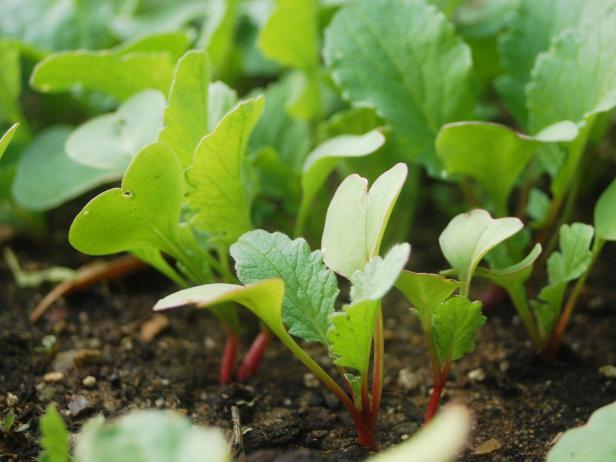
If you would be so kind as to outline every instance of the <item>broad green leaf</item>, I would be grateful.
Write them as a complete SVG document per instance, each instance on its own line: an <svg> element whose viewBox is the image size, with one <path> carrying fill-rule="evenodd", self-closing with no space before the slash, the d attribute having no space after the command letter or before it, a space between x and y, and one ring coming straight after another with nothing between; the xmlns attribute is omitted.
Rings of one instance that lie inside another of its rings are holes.
<svg viewBox="0 0 616 462"><path fill-rule="evenodd" d="M20 125L16 123L11 126L2 136L0 139L0 160L3 156L11 142L12 139L19 126Z"/></svg>
<svg viewBox="0 0 616 462"><path fill-rule="evenodd" d="M326 32L324 56L333 78L343 91L343 96L355 106L371 106L386 120L406 144L405 150L411 158L416 159L430 167L433 173L440 174L440 163L434 152L434 140L440 127L449 122L472 118L475 96L471 73L472 63L470 50L455 34L453 27L437 9L421 0L359 0L348 4L337 13Z"/></svg>
<svg viewBox="0 0 616 462"><path fill-rule="evenodd" d="M217 429L194 426L188 418L169 411L139 410L128 414L114 421L105 423L102 417L96 417L85 424L78 438L75 450L75 462L101 462L113 460L119 462L163 462L167 461L188 462L199 462L204 460L204 454L207 454L207 460L214 462L229 462L231 458L226 441L221 431Z"/></svg>
<svg viewBox="0 0 616 462"><path fill-rule="evenodd" d="M166 94L172 81L174 63L171 55L165 52L151 53L123 53L111 50L99 51L79 51L60 52L50 55L36 65L30 78L30 83L33 88L44 93L54 93L77 89L103 92L123 101L136 93L147 89L157 89Z"/></svg>
<svg viewBox="0 0 616 462"><path fill-rule="evenodd" d="M405 164L400 163L381 175L368 191L368 180L357 175L348 176L338 188L328 208L322 239L322 249L325 263L333 270L349 279L355 271L363 269L367 262L379 253L380 245L391 213L407 175L407 168Z"/></svg>
<svg viewBox="0 0 616 462"><path fill-rule="evenodd" d="M411 248L409 244L405 243L396 245L390 249L384 258L376 256L371 259L362 270L356 271L350 278L352 285L350 293L351 301L356 302L362 300L380 300L395 285L398 278L410 256Z"/></svg>
<svg viewBox="0 0 616 462"><path fill-rule="evenodd" d="M225 82L217 81L209 84L208 91L208 107L207 111L208 119L208 132L213 131L220 121L227 113L231 111L238 101L238 96L236 91L225 84Z"/></svg>
<svg viewBox="0 0 616 462"><path fill-rule="evenodd" d="M193 160L193 153L201 140L208 132L208 88L210 81L210 74L207 56L203 51L191 50L184 55L178 62L175 71L169 94L169 101L164 113L165 127L159 135L159 141L167 143L173 148L185 167L190 165Z"/></svg>
<svg viewBox="0 0 616 462"><path fill-rule="evenodd" d="M375 318L380 301L367 299L359 301L343 307L341 311L335 312L330 316L331 326L327 334L330 353L334 359L334 363L339 366L352 368L364 374L368 371L371 353L372 340L374 332Z"/></svg>
<svg viewBox="0 0 616 462"><path fill-rule="evenodd" d="M449 404L443 408L432 421L407 441L368 458L366 462L453 462L458 454L463 450L471 431L472 423L470 412L463 406Z"/></svg>
<svg viewBox="0 0 616 462"><path fill-rule="evenodd" d="M117 170L101 170L82 165L70 159L65 152L65 144L71 132L70 127L57 126L42 130L25 150L20 158L15 179L11 190L17 203L27 209L39 211L51 209L96 187L114 180L118 175Z"/></svg>
<svg viewBox="0 0 616 462"><path fill-rule="evenodd" d="M539 244L536 244L526 257L518 263L505 268L488 268L478 267L474 275L488 279L497 284L503 287L510 287L515 284L522 283L528 279L532 275L533 265L541 253L543 247Z"/></svg>
<svg viewBox="0 0 616 462"><path fill-rule="evenodd" d="M341 135L324 142L311 151L304 164L301 181L302 187L302 199L298 216L299 223L305 221L314 198L338 163L341 159L366 156L373 153L381 147L386 140L379 130L374 130L363 135Z"/></svg>
<svg viewBox="0 0 616 462"><path fill-rule="evenodd" d="M212 0L207 4L208 15L204 24L203 39L207 53L211 60L215 72L219 74L224 70L229 58L229 55L233 48L239 0Z"/></svg>
<svg viewBox="0 0 616 462"><path fill-rule="evenodd" d="M315 0L276 0L276 7L261 31L258 41L258 47L267 58L289 67L306 70L318 66L318 6Z"/></svg>
<svg viewBox="0 0 616 462"><path fill-rule="evenodd" d="M436 150L444 165L446 171L450 174L460 174L472 177L480 183L492 201L496 211L500 214L506 214L508 198L520 174L536 152L544 138L539 137L535 138L518 133L503 125L484 122L459 122L446 125L440 130L436 140ZM545 133L548 140L558 141L570 141L576 137L578 132L577 127L571 123L562 123Z"/></svg>
<svg viewBox="0 0 616 462"><path fill-rule="evenodd" d="M134 250L153 248L177 257L176 241L184 190L184 175L182 167L177 157L169 147L162 143L155 143L144 148L133 160L125 173L121 188L114 188L106 191L91 200L75 218L69 232L69 241L77 250L90 255L102 255Z"/></svg>
<svg viewBox="0 0 616 462"><path fill-rule="evenodd" d="M283 320L290 333L307 341L315 341L327 345L327 331L330 325L329 316L334 309L335 301L339 292L336 277L324 264L320 250L311 252L308 243L302 238L292 240L287 236L279 232L271 233L261 230L254 230L245 234L231 247L230 252L235 261L236 272L239 280L245 285L268 279L277 278L284 280L285 290L282 311Z"/></svg>
<svg viewBox="0 0 616 462"><path fill-rule="evenodd" d="M593 114L607 111L616 106L616 64L610 51L616 40L616 1L597 1L599 15L577 30L567 29L552 42L549 50L538 58L532 72L532 78L526 89L530 131L534 133L549 125L564 120L580 123ZM596 2L584 2L592 5Z"/></svg>
<svg viewBox="0 0 616 462"><path fill-rule="evenodd" d="M547 462L604 462L616 460L616 441L613 437L613 430L616 426L616 403L612 403L597 410L592 414L586 425L566 431L549 452L547 456Z"/></svg>
<svg viewBox="0 0 616 462"><path fill-rule="evenodd" d="M396 283L396 287L403 293L417 312L422 322L431 322L432 315L437 307L450 297L452 293L461 287L461 284L457 281L449 279L439 275L427 273L418 273L407 271L402 271Z"/></svg>
<svg viewBox="0 0 616 462"><path fill-rule="evenodd" d="M212 133L204 137L195 150L193 163L187 174L188 180L192 187L187 196L187 202L192 214L191 221L197 229L211 234L216 239L227 245L231 245L245 232L251 229L250 210L251 200L247 191L246 158L246 150L249 137L263 110L264 101L261 97L240 103L235 109L224 117Z"/></svg>
<svg viewBox="0 0 616 462"><path fill-rule="evenodd" d="M439 237L439 243L443 254L462 282L468 286L471 280L476 267L483 257L492 249L521 230L524 226L519 219L511 217L493 219L487 211L480 209L476 209L466 213L460 214L453 218Z"/></svg>
<svg viewBox="0 0 616 462"><path fill-rule="evenodd" d="M131 37L137 37L139 38L129 40L118 46L115 50L122 54L135 53L152 53L167 52L176 60L180 58L189 47L191 39L190 31L181 31L175 30L172 32L153 33L148 35L136 34Z"/></svg>
<svg viewBox="0 0 616 462"><path fill-rule="evenodd" d="M120 178L134 156L145 146L155 141L163 122L163 111L166 103L163 94L156 90L144 90L125 101L115 112L94 117L74 130L66 141L65 149L68 157L78 163L98 169L111 170L118 172Z"/></svg>
<svg viewBox="0 0 616 462"><path fill-rule="evenodd" d="M592 226L580 223L574 223L570 225L566 224L560 227L559 238L560 250L553 253L549 258L547 262L548 275L550 284L556 284L560 282L566 282L574 280L581 276L591 263L592 259L592 255L590 248L592 241L594 230Z"/></svg>
<svg viewBox="0 0 616 462"><path fill-rule="evenodd" d="M41 441L41 445L43 449L43 457L46 462L69 462L70 439L70 435L61 417L57 411L54 405L49 405L46 410L45 414L40 418Z"/></svg>
<svg viewBox="0 0 616 462"><path fill-rule="evenodd" d="M616 240L616 180L613 180L605 191L601 195L595 206L594 213L595 234L597 239L612 241Z"/></svg>
<svg viewBox="0 0 616 462"><path fill-rule="evenodd" d="M530 303L533 309L541 334L544 338L548 338L561 311L565 293L567 286L566 282L558 282L544 287L540 292L537 300L531 300Z"/></svg>
<svg viewBox="0 0 616 462"><path fill-rule="evenodd" d="M592 22L601 18L606 7L611 0L596 0L592 1L582 0L522 0L518 12L511 24L508 31L501 36L500 46L501 58L506 74L497 81L497 88L510 110L522 126L526 126L527 115L525 101L525 87L531 78L531 71L540 53L549 49L552 39L568 28L576 28L584 22Z"/></svg>
<svg viewBox="0 0 616 462"><path fill-rule="evenodd" d="M481 303L477 301L471 302L468 298L461 296L453 296L436 308L433 315L432 330L437 351L441 364L457 360L474 349L474 337L479 328L485 323L486 319L481 313Z"/></svg>

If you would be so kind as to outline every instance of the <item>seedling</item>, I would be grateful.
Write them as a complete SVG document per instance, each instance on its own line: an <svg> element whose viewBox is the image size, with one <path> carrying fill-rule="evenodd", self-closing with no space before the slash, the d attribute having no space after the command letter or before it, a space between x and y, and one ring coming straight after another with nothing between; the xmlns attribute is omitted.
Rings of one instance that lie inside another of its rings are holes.
<svg viewBox="0 0 616 462"><path fill-rule="evenodd" d="M346 178L336 192L329 206L322 241L322 249L312 252L304 239L292 240L284 234L257 230L246 233L231 247L238 279L245 285L213 284L183 290L159 301L154 309L160 310L189 305L205 308L217 307L226 302L237 302L253 312L291 351L309 369L334 393L352 415L361 445L373 449L377 447L373 432L376 424L383 386L383 328L381 299L395 283L410 255L410 246L406 244L395 245L384 258L378 256L381 242L389 217L407 174L406 165L400 163L378 178L368 191L366 179L353 175ZM318 342L326 347L345 385L346 391L293 339L292 335L308 342ZM350 301L335 311L335 302L339 294L335 271L351 283Z"/></svg>
<svg viewBox="0 0 616 462"><path fill-rule="evenodd" d="M27 423L17 425L16 416L13 410L11 408L0 421L0 430L7 435L15 433L20 433L28 429L30 425Z"/></svg>

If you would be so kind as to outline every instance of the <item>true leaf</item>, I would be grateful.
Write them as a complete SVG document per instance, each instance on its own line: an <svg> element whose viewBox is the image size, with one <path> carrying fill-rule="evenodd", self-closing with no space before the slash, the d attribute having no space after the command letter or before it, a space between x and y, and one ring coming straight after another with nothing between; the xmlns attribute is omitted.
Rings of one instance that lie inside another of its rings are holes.
<svg viewBox="0 0 616 462"><path fill-rule="evenodd" d="M203 51L192 50L186 53L177 63L169 95L169 101L164 114L165 127L159 135L159 140L168 143L174 150L181 160L184 166L191 165L193 158L193 153L201 140L208 132L208 86L210 82L210 73L207 57Z"/></svg>
<svg viewBox="0 0 616 462"><path fill-rule="evenodd" d="M439 237L439 243L443 254L462 282L469 284L475 269L483 257L492 249L521 230L524 226L519 219L511 217L493 219L487 211L480 209L476 209L466 213L460 214L453 218Z"/></svg>
<svg viewBox="0 0 616 462"><path fill-rule="evenodd" d="M436 308L449 298L451 294L462 285L457 281L451 280L439 275L427 273L418 273L407 271L402 271L396 283L396 287L401 291L418 313L421 319L426 322L431 322L432 315Z"/></svg>
<svg viewBox="0 0 616 462"><path fill-rule="evenodd" d="M41 131L25 150L20 158L15 179L12 188L14 198L22 206L31 210L47 210L55 207L93 188L114 180L118 175L118 171L97 169L83 165L74 161L68 157L65 151L65 144L71 132L70 128L62 126L56 126Z"/></svg>
<svg viewBox="0 0 616 462"><path fill-rule="evenodd" d="M539 326L540 331L545 339L551 332L554 324L560 314L567 286L566 282L558 282L544 287L540 292L537 300L531 300L530 303L532 307Z"/></svg>
<svg viewBox="0 0 616 462"><path fill-rule="evenodd" d="M235 109L224 117L214 131L202 139L195 151L193 163L187 174L188 180L192 188L187 195L187 203L192 212L191 221L197 229L211 234L222 243L230 245L234 242L245 232L251 229L250 210L250 198L248 194L245 159L248 139L263 110L263 97L241 102Z"/></svg>
<svg viewBox="0 0 616 462"><path fill-rule="evenodd" d="M41 443L44 453L43 457L46 462L68 462L69 458L70 442L70 436L61 417L53 405L49 405L45 413L41 418L40 422L41 436Z"/></svg>
<svg viewBox="0 0 616 462"><path fill-rule="evenodd" d="M216 73L219 74L225 69L230 53L233 48L234 33L236 28L236 19L238 8L239 0L215 0L208 3L208 15L203 28L203 39L206 50L210 58Z"/></svg>
<svg viewBox="0 0 616 462"><path fill-rule="evenodd" d="M307 242L301 238L293 240L281 233L271 233L261 230L254 230L245 234L231 247L230 252L235 261L235 265L238 278L245 285L268 279L279 278L285 282L285 291L282 312L283 321L289 329L289 333L308 341L315 341L327 344L327 330L330 324L329 317L333 310L335 301L339 292L335 275L323 264L321 251L311 252Z"/></svg>
<svg viewBox="0 0 616 462"><path fill-rule="evenodd" d="M409 259L411 248L409 244L405 243L393 246L389 251L384 258L376 256L369 260L369 261L363 269L355 272L350 279L352 284L350 295L353 302L370 299L373 300L380 300L396 283L401 272Z"/></svg>
<svg viewBox="0 0 616 462"><path fill-rule="evenodd" d="M225 84L223 81L211 82L208 88L208 107L207 111L208 119L208 132L213 131L223 117L237 104L238 98L237 92Z"/></svg>
<svg viewBox="0 0 616 462"><path fill-rule="evenodd" d="M616 180L613 180L605 191L601 195L595 206L594 213L594 221L596 238L609 241L616 241Z"/></svg>
<svg viewBox="0 0 616 462"><path fill-rule="evenodd" d="M355 271L363 269L370 258L378 255L381 242L388 221L396 201L407 175L407 168L405 164L397 164L378 178L369 190L367 180L357 175L348 176L338 188L328 208L322 239L322 248L325 263L333 270L349 279Z"/></svg>
<svg viewBox="0 0 616 462"><path fill-rule="evenodd" d="M555 284L561 282L567 282L578 278L588 267L592 259L592 255L590 248L594 231L592 226L580 223L574 223L570 225L565 224L560 229L559 236L560 250L553 253L549 258L547 264L550 284Z"/></svg>
<svg viewBox="0 0 616 462"><path fill-rule="evenodd" d="M65 147L68 157L77 162L94 168L114 170L121 176L134 156L146 145L154 142L162 125L163 111L166 103L163 94L156 90L146 90L131 97L122 104L116 112L95 117L86 122L73 131L67 140Z"/></svg>
<svg viewBox="0 0 616 462"><path fill-rule="evenodd" d="M474 338L477 331L485 322L486 318L481 313L481 303L477 301L473 302L462 296L454 296L439 305L434 312L432 326L434 339L438 355L442 363L450 362L458 359L474 349Z"/></svg>
<svg viewBox="0 0 616 462"><path fill-rule="evenodd" d="M20 125L16 123L11 126L2 136L0 139L0 160L10 144L13 137L19 126Z"/></svg>
<svg viewBox="0 0 616 462"><path fill-rule="evenodd" d="M139 34L131 35L137 39L128 40L114 49L119 53L123 54L134 53L151 53L168 52L174 59L179 59L189 46L191 39L190 31L184 30L175 30L171 32L152 33L147 35Z"/></svg>
<svg viewBox="0 0 616 462"><path fill-rule="evenodd" d="M146 147L135 157L125 173L121 187L107 190L90 201L76 217L69 231L69 241L77 250L90 255L101 255L147 248L158 249L176 257L176 234L183 200L184 186L183 169L177 157L169 147L162 143L156 143Z"/></svg>
<svg viewBox="0 0 616 462"><path fill-rule="evenodd" d="M434 139L441 126L449 122L471 118L475 99L471 70L472 65L470 49L455 34L454 28L436 8L421 0L360 0L348 4L337 13L326 31L324 57L334 80L342 89L344 97L357 106L372 106L406 143L405 150L411 158L417 158L432 169L433 173L441 173L438 159L434 152Z"/></svg>
<svg viewBox="0 0 616 462"><path fill-rule="evenodd" d="M547 194L540 190L536 188L532 188L530 191L529 196L527 207L527 213L536 223L540 223L544 222L547 217L549 211L550 203L550 199Z"/></svg>

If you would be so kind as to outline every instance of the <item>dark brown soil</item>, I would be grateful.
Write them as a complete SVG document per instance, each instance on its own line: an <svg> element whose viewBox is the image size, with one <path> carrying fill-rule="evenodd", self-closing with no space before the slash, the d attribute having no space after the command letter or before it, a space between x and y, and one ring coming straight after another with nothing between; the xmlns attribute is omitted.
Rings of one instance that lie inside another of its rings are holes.
<svg viewBox="0 0 616 462"><path fill-rule="evenodd" d="M189 416L194 422L232 429L231 406L239 407L246 455L248 461L333 460L363 460L368 454L357 447L351 419L323 387L310 388L305 385L305 369L276 341L268 351L260 375L248 383L220 387L216 380L222 339L220 326L208 313L187 309L169 313L170 325L149 344L138 339L141 325L153 316L150 308L158 298L175 289L155 272L147 271L115 283L98 285L59 304L36 326L27 321L29 312L50 286L33 289L17 289L5 264L0 262L0 418L7 412L5 398L9 392L19 397L14 410L19 424L30 424L28 430L10 435L0 434L0 461L35 461L38 454L38 420L48 402L56 402L72 432L76 432L86 419L98 413L113 417L137 408L172 408ZM584 423L595 409L616 399L616 381L607 379L598 372L600 366L616 363L616 304L610 281L615 252L609 248L591 282L594 292L586 294L567 336L567 349L560 362L550 364L532 354L523 331L506 304L487 314L490 319L479 335L476 351L454 366L445 399L465 402L474 412L476 423L469 447L460 461L542 461L552 442L563 430ZM383 448L401 442L419 429L431 382L424 342L417 323L401 299L394 295L386 302L386 385L377 436ZM49 245L37 245L24 241L10 243L24 264L34 267L74 264L85 261L67 246L62 226L53 226L57 234L49 237ZM78 366L71 367L59 383L43 383L43 374L58 369L67 351L85 356ZM421 379L417 388L407 391L398 383L399 371L406 368ZM57 338L55 354L40 351L42 337L53 333ZM494 438L501 447L483 456L476 453L481 444ZM257 330L256 322L246 315L245 347ZM469 372L480 368L485 374L483 381L470 380ZM90 390L81 383L87 375L95 376L97 384ZM325 357L323 351L312 349L317 358Z"/></svg>

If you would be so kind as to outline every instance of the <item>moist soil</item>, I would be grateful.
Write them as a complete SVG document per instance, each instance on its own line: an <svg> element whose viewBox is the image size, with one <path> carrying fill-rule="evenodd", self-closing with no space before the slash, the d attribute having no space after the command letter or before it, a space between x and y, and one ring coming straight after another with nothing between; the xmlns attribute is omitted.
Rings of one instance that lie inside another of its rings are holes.
<svg viewBox="0 0 616 462"><path fill-rule="evenodd" d="M157 299L175 290L172 284L150 269L115 282L98 284L58 302L37 325L30 323L28 313L52 286L45 284L36 288L17 288L4 260L0 265L0 418L8 412L6 398L9 392L19 399L13 408L18 425L28 424L26 431L0 435L0 461L35 461L40 451L38 421L48 403L55 402L70 430L75 434L87 419L100 413L111 418L139 408L172 409L190 417L195 423L221 426L230 438L233 428L232 407L238 407L246 461L353 461L365 459L369 454L357 446L352 421L334 397L307 375L303 366L276 340L267 351L260 373L248 382L221 386L216 382L224 338L219 322L206 312L187 308L167 313L168 326L148 343L139 338L142 328L154 315L150 309ZM591 291L585 292L566 337L566 344L558 362L550 363L533 354L522 327L507 302L488 310L488 322L479 332L476 350L453 367L443 401L463 402L473 410L475 424L468 447L458 461L543 461L550 447L564 430L584 423L595 409L616 400L616 379L608 379L598 371L602 365L616 364L616 301L611 269L616 253L609 246L590 280ZM386 376L384 394L376 437L384 449L413 435L421 426L431 383L425 344L417 322L402 299L394 294L385 301ZM8 243L26 268L36 269L59 265L75 267L89 261L66 245L67 219L51 223L44 243L21 239ZM434 234L414 239L413 269L434 270L443 264L423 255L421 249L434 248ZM242 343L245 349L259 329L254 319L246 315ZM42 377L52 371L63 371L62 380L47 384ZM324 351L309 345L309 351L318 359L330 364ZM44 336L56 336L52 349L41 348ZM93 376L97 383L89 388L82 384L85 376ZM71 216L71 207L59 216Z"/></svg>

